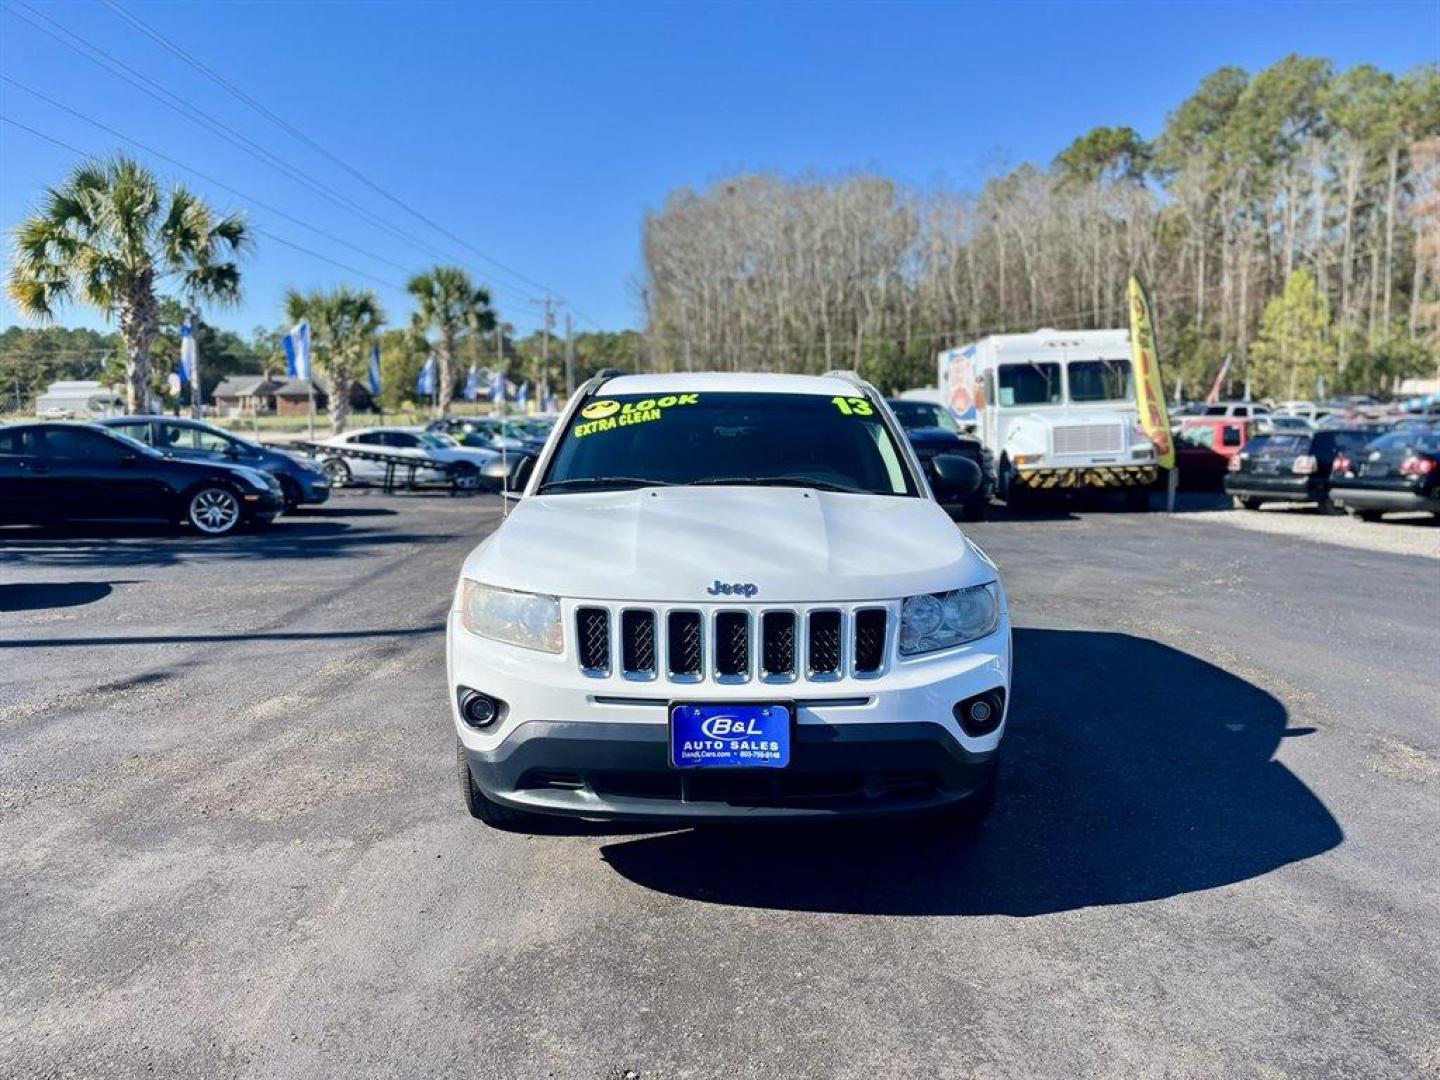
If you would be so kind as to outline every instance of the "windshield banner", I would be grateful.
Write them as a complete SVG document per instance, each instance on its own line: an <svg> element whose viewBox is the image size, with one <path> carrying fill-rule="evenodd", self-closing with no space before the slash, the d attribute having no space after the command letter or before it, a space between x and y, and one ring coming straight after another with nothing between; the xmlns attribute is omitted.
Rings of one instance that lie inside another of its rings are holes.
<svg viewBox="0 0 1440 1080"><path fill-rule="evenodd" d="M1156 448L1156 464L1167 469L1174 469L1175 455L1161 381L1157 348L1148 295L1137 277L1131 276L1129 280L1130 331L1139 421L1142 428Z"/></svg>

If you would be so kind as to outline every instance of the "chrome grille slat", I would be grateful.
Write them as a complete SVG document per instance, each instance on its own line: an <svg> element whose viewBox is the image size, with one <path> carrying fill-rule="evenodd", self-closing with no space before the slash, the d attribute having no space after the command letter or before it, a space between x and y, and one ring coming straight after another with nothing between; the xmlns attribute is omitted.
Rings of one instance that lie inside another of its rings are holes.
<svg viewBox="0 0 1440 1080"><path fill-rule="evenodd" d="M1112 423L1094 424L1062 424L1053 428L1053 450L1055 454L1094 453L1114 453L1122 450L1124 437L1122 427Z"/></svg>
<svg viewBox="0 0 1440 1080"><path fill-rule="evenodd" d="M655 606L591 601L577 604L572 612L577 660L583 673L592 678L637 681L665 680L671 683L746 683L753 679L769 683L816 682L876 678L888 669L893 604L766 608L701 605L697 608Z"/></svg>

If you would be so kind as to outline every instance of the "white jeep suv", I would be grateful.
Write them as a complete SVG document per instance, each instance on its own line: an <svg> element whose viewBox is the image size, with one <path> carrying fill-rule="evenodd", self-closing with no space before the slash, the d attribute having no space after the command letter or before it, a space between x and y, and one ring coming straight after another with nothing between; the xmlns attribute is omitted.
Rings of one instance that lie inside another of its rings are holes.
<svg viewBox="0 0 1440 1080"><path fill-rule="evenodd" d="M447 623L447 666L463 796L472 815L500 828L533 828L544 814L601 819L735 820L936 812L974 820L990 805L1011 680L1011 634L1006 598L993 562L958 530L936 500L962 498L979 484L978 468L963 456L936 458L934 494L900 427L875 389L850 375L630 374L606 372L577 391L523 485L523 495L506 521L467 556Z"/></svg>

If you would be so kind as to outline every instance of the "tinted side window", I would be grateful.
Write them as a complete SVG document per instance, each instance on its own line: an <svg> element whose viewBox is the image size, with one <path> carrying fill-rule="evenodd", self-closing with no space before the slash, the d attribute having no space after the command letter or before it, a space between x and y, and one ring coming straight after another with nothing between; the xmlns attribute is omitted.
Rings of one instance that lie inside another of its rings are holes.
<svg viewBox="0 0 1440 1080"><path fill-rule="evenodd" d="M151 424L147 422L137 422L133 423L110 425L113 429L129 437L148 445L153 445L153 437Z"/></svg>
<svg viewBox="0 0 1440 1080"><path fill-rule="evenodd" d="M53 458L91 462L113 462L119 460L125 451L122 444L92 431L62 428L52 428L45 431L45 455Z"/></svg>
<svg viewBox="0 0 1440 1080"><path fill-rule="evenodd" d="M1228 447L1238 447L1242 445L1241 430L1238 426L1228 424L1224 426L1222 434L1222 445Z"/></svg>
<svg viewBox="0 0 1440 1080"><path fill-rule="evenodd" d="M365 433L357 435L351 437L348 441L353 444L365 445L370 446L383 444L383 435L376 433Z"/></svg>
<svg viewBox="0 0 1440 1080"><path fill-rule="evenodd" d="M35 455L40 453L39 434L35 428L20 428L18 429L0 430L0 454L13 455Z"/></svg>
<svg viewBox="0 0 1440 1080"><path fill-rule="evenodd" d="M414 434L393 432L387 434L386 441L390 446L404 448L413 448L420 445L418 438Z"/></svg>

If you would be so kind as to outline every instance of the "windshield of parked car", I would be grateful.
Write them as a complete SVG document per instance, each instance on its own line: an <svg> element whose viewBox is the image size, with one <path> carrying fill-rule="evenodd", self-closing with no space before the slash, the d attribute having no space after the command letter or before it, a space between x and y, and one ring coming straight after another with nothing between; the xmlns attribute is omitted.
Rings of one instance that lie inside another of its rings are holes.
<svg viewBox="0 0 1440 1080"><path fill-rule="evenodd" d="M918 493L900 450L878 411L865 397L743 392L678 393L602 395L587 402L564 431L552 464L538 490L541 494L655 485L733 484L760 486L804 486L836 491L910 496Z"/></svg>
<svg viewBox="0 0 1440 1080"><path fill-rule="evenodd" d="M1365 448L1369 450L1388 451L1404 450L1427 454L1440 453L1440 433L1429 431L1406 430L1394 432L1374 440Z"/></svg>
<svg viewBox="0 0 1440 1080"><path fill-rule="evenodd" d="M421 445L431 448L453 448L460 445L455 439L447 434L428 432L417 435Z"/></svg>
<svg viewBox="0 0 1440 1080"><path fill-rule="evenodd" d="M1284 434L1260 435L1252 440L1246 450L1253 456L1272 457L1282 457L1293 456L1309 453L1310 435Z"/></svg>
<svg viewBox="0 0 1440 1080"><path fill-rule="evenodd" d="M889 405L903 427L907 429L938 428L953 432L959 432L958 425L948 410L939 404L928 402L901 400L891 400Z"/></svg>
<svg viewBox="0 0 1440 1080"><path fill-rule="evenodd" d="M1134 399L1134 389L1130 361L1122 359L1071 361L1068 365L1070 400L1076 403L1111 401L1129 401Z"/></svg>
<svg viewBox="0 0 1440 1080"><path fill-rule="evenodd" d="M1061 404L1062 398L1060 363L1046 362L1042 363L1010 364L1001 365L999 369L999 406L1004 407L1028 405Z"/></svg>

